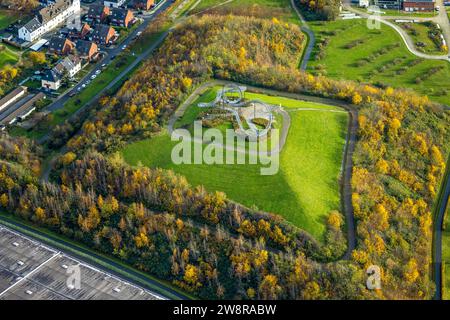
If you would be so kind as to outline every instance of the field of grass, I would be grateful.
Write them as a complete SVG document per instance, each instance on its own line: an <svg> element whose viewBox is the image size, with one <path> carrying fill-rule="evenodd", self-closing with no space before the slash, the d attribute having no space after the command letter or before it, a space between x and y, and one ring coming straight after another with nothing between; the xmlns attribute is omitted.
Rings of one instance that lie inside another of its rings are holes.
<svg viewBox="0 0 450 320"><path fill-rule="evenodd" d="M442 51L440 46L437 46L429 36L428 34L433 29L426 23L399 23L398 25L404 29L410 36L416 45L416 49L420 51L428 54L437 55L442 55L447 53L447 51ZM422 45L418 44L422 43Z"/></svg>
<svg viewBox="0 0 450 320"><path fill-rule="evenodd" d="M321 240L325 229L325 220L330 211L340 209L339 178L348 121L348 115L344 112L326 112L338 108L301 101L256 94L248 94L247 98L257 98L268 103L281 104L290 112L291 124L287 141L280 156L280 169L277 174L270 176L261 176L259 165L203 165L174 165L171 159L171 151L176 142L172 142L166 132L153 138L130 144L121 151L125 160L132 165L142 164L151 167L159 167L172 170L185 176L192 185L204 185L208 191L220 190L226 193L229 198L248 206L283 215L288 221L302 228ZM179 122L186 124L196 117L197 107L191 107ZM192 105L196 105L200 101L209 101L212 94L207 92ZM312 108L320 110L308 111L294 110L298 108Z"/></svg>
<svg viewBox="0 0 450 320"><path fill-rule="evenodd" d="M314 56L308 65L308 71L323 74L333 78L340 79L354 80L396 87L410 88L422 94L427 95L433 100L450 105L450 67L448 62L440 61L423 60L413 55L409 52L398 34L391 28L382 24L379 30L371 30L367 28L365 19L357 20L340 20L332 22L311 22L310 26L316 34L317 40ZM319 49L319 43L328 37L328 44L324 44L322 49Z"/></svg>
<svg viewBox="0 0 450 320"><path fill-rule="evenodd" d="M12 65L16 64L19 60L19 54L13 50L9 48L4 45L0 45L0 68L8 64Z"/></svg>
<svg viewBox="0 0 450 320"><path fill-rule="evenodd" d="M20 16L17 11L7 10L1 9L0 12L0 30L1 30L7 27L12 23L16 21L19 17Z"/></svg>
<svg viewBox="0 0 450 320"><path fill-rule="evenodd" d="M298 24L300 22L298 17L292 9L290 2L290 0L236 0L226 3L227 0L203 0L190 12L193 13L203 12L206 10L219 5L220 4L224 3L226 4L216 8L221 8L230 9L237 14L245 13L251 15L252 15L257 14L258 8L265 8L266 15L265 18L270 18L275 17L289 22ZM252 13L252 6L253 8L253 14Z"/></svg>
<svg viewBox="0 0 450 320"><path fill-rule="evenodd" d="M444 224L446 228L442 235L442 260L444 271L443 280L442 278L443 284L443 292L442 290L443 299L450 300L450 204L447 204L447 212L446 212Z"/></svg>

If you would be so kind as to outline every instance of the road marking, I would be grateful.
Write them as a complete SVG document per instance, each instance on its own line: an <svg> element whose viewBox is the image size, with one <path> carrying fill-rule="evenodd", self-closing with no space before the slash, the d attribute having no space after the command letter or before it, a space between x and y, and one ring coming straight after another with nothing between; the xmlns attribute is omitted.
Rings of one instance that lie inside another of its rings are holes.
<svg viewBox="0 0 450 320"><path fill-rule="evenodd" d="M29 273L17 282L12 285L1 293L0 292L0 297L6 292L12 288L20 282L24 280L37 271L37 269L43 266L54 258L60 256L64 258L67 258L81 265L103 275L120 282L120 283L130 287L139 289L144 292L160 300L167 300L169 299L160 295L150 291L136 284L130 282L118 276L116 276L104 270L99 269L80 260L66 253L60 252L46 246L39 242L29 238L29 237L16 232L5 226L1 225L0 230L4 230L13 234L21 238L29 241L33 244L37 246L41 247L53 253L54 255ZM37 283L41 286L44 284Z"/></svg>

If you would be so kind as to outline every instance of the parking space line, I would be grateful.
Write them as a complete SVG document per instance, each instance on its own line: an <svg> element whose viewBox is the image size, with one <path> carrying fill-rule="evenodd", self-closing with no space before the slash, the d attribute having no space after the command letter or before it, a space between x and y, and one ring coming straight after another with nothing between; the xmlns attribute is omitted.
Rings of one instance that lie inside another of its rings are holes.
<svg viewBox="0 0 450 320"><path fill-rule="evenodd" d="M0 297L1 297L10 290L16 286L24 281L39 270L45 265L60 255L60 253L54 253L51 257L42 263L19 280L14 283L9 287L4 290L4 291L0 293Z"/></svg>

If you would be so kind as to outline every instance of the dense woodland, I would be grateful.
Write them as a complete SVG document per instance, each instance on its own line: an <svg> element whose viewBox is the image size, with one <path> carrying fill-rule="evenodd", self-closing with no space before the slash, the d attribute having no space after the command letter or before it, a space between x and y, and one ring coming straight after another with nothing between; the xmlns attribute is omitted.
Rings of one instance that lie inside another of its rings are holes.
<svg viewBox="0 0 450 320"><path fill-rule="evenodd" d="M439 188L449 150L445 143L450 137L448 115L438 106L408 91L376 88L368 85L317 77L298 71L298 59L305 42L297 27L271 20L228 16L205 16L188 21L174 30L159 50L123 87L116 96L100 99L102 109L90 120L85 122L80 133L69 142L69 152L60 159L60 173L53 183L39 184L36 170L29 169L39 153L31 144L18 142L6 137L1 137L0 205L8 211L89 244L104 252L116 255L133 265L147 271L203 298L321 299L396 298L427 299L433 295L433 285L430 279L432 206ZM310 236L286 223L280 216L255 212L230 202L223 193L208 193L200 187L190 187L185 179L167 171L128 167L113 151L128 141L158 132L175 108L197 85L211 77L226 79L292 92L323 96L350 102L359 110L359 129L353 176L353 203L358 229L358 247L349 261L332 262L345 251L342 221L332 214L328 221L328 242L324 245L317 244ZM367 266L377 263L382 269L382 290L370 291L365 289Z"/></svg>

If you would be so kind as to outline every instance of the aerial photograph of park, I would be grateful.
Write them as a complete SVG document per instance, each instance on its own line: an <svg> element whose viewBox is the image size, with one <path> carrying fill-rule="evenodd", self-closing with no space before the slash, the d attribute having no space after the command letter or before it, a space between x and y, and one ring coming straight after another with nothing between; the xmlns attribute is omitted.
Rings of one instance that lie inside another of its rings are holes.
<svg viewBox="0 0 450 320"><path fill-rule="evenodd" d="M450 300L450 17L450 0L433 0L0 0L0 301L48 300L139 300L161 310L172 319L213 319L232 316L240 320L252 315L277 318L290 306L277 302L315 300Z"/></svg>

